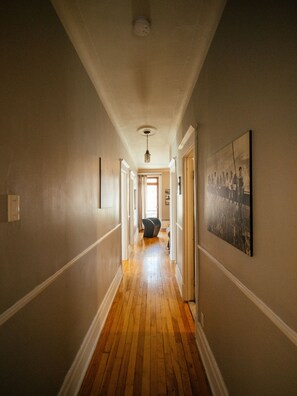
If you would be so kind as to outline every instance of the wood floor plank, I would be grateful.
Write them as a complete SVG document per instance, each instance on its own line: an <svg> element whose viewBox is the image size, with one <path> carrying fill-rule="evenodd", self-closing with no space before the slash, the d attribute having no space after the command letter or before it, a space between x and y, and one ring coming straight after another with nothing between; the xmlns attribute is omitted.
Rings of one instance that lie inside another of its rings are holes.
<svg viewBox="0 0 297 396"><path fill-rule="evenodd" d="M95 375L95 380L94 380L92 388L91 387L90 395L94 396L98 394L100 388L103 380L104 374L109 356L109 353L103 353L101 357L100 364L97 371Z"/></svg>
<svg viewBox="0 0 297 396"><path fill-rule="evenodd" d="M141 305L140 318L138 332L138 339L136 357L135 367L134 374L133 391L133 395L141 395L142 385L143 361L144 353L145 334L145 330L146 308L147 310L146 302L147 288L147 284L148 283L144 282L143 287L141 291Z"/></svg>
<svg viewBox="0 0 297 396"><path fill-rule="evenodd" d="M79 394L80 395L90 395L93 384L98 373L98 371L101 372L102 368L100 366L101 362L101 358L105 358L103 364L107 363L105 362L106 358L110 354L105 352L106 348L106 344L109 338L112 339L112 326L115 327L117 323L117 318L120 318L120 313L122 308L121 295L120 290L116 297L109 313L105 324L100 337L100 341L97 345L94 352L93 357L90 364L81 388ZM104 370L102 373L104 374Z"/></svg>
<svg viewBox="0 0 297 396"><path fill-rule="evenodd" d="M170 261L166 247L167 237L165 233L160 233L158 238L145 239L140 236L137 244L134 248L130 259L123 262L123 278L112 306L80 390L79 396L96 395L123 395L127 396L152 395L185 395L212 396L197 348L195 338L195 325L188 307L181 298L175 276L175 267Z"/></svg>
<svg viewBox="0 0 297 396"><path fill-rule="evenodd" d="M133 390L135 370L137 354L137 350L139 334L139 331L138 331L140 323L141 309L142 305L138 302L136 305L135 312L132 316L133 320L132 340L131 344L130 355L127 371L125 388L128 393L126 394L130 394L131 389L133 395Z"/></svg>

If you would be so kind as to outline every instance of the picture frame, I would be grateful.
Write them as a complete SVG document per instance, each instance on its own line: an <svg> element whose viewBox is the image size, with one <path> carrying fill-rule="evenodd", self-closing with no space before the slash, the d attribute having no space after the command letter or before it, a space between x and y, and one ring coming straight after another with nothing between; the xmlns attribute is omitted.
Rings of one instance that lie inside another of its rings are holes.
<svg viewBox="0 0 297 396"><path fill-rule="evenodd" d="M100 209L109 208L113 206L112 196L111 192L113 191L113 177L114 179L111 163L107 161L103 161L103 157L99 157L98 162L98 208Z"/></svg>
<svg viewBox="0 0 297 396"><path fill-rule="evenodd" d="M170 205L170 189L165 189L165 205Z"/></svg>
<svg viewBox="0 0 297 396"><path fill-rule="evenodd" d="M102 172L101 161L101 157L99 157L98 166L98 208L101 209L102 209Z"/></svg>
<svg viewBox="0 0 297 396"><path fill-rule="evenodd" d="M252 207L252 131L250 130L215 153L207 159L207 166L205 182L207 229L215 235L229 243L249 256L253 256L253 230Z"/></svg>
<svg viewBox="0 0 297 396"><path fill-rule="evenodd" d="M178 179L178 194L181 195L182 194L181 185L181 176L179 176Z"/></svg>

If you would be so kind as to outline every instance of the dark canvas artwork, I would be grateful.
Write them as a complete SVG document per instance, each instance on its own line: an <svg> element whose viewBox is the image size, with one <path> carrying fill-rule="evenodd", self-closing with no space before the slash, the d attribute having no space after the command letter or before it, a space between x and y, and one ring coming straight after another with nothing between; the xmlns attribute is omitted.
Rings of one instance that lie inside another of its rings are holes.
<svg viewBox="0 0 297 396"><path fill-rule="evenodd" d="M251 187L251 130L210 157L207 162L206 193L207 224L208 230L252 257L252 210Z"/></svg>

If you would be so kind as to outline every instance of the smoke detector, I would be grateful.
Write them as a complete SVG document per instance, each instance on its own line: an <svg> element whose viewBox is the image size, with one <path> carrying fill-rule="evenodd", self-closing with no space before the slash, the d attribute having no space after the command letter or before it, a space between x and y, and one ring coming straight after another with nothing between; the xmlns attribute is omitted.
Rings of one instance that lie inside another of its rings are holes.
<svg viewBox="0 0 297 396"><path fill-rule="evenodd" d="M135 19L133 23L133 32L136 36L141 37L145 37L149 35L151 27L150 21L147 18L143 17L139 17Z"/></svg>

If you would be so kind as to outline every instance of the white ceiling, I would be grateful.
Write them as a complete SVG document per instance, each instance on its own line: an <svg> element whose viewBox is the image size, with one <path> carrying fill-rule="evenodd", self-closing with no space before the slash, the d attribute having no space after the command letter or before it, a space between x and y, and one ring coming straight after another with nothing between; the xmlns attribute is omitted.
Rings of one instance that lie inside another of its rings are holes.
<svg viewBox="0 0 297 396"><path fill-rule="evenodd" d="M169 165L169 145L178 127L196 81L225 4L225 0L51 0L106 109L114 125L129 151L138 168L163 168ZM133 34L133 20L139 16L146 16L151 22L151 33L146 37L138 37ZM147 140L136 131L143 126L154 126L158 132L149 139L149 149L151 153L151 161L148 165L144 163L144 154Z"/></svg>

